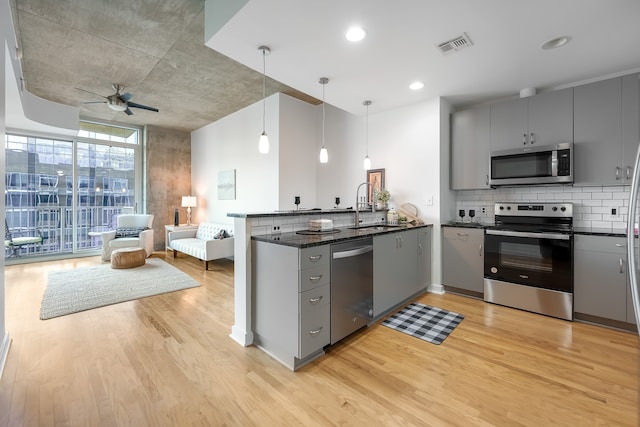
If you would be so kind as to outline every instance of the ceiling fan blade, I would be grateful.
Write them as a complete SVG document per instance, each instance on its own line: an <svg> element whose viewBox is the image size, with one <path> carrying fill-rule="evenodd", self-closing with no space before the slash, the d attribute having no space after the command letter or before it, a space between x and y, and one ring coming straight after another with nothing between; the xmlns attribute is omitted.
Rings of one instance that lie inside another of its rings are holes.
<svg viewBox="0 0 640 427"><path fill-rule="evenodd" d="M143 109L156 112L158 112L160 111L156 108L143 105L131 102L128 102L128 107L131 107Z"/></svg>
<svg viewBox="0 0 640 427"><path fill-rule="evenodd" d="M120 97L124 103L128 101L132 98L133 98L133 95L129 93L123 93L125 94L121 94Z"/></svg>
<svg viewBox="0 0 640 427"><path fill-rule="evenodd" d="M125 110L123 111L128 115L133 115L132 111L128 108Z"/></svg>
<svg viewBox="0 0 640 427"><path fill-rule="evenodd" d="M87 102L83 102L83 104L90 104L103 103L107 103L107 101L85 101Z"/></svg>
<svg viewBox="0 0 640 427"><path fill-rule="evenodd" d="M89 91L84 89L83 89L75 87L75 89L91 94L99 97L106 98L108 97Z"/></svg>

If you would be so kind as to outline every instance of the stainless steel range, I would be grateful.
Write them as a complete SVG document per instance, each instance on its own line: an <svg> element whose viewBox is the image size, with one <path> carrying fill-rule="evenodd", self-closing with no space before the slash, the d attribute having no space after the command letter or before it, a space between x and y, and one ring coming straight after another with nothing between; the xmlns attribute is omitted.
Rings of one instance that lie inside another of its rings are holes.
<svg viewBox="0 0 640 427"><path fill-rule="evenodd" d="M573 319L573 204L567 203L495 203L495 226L488 228L485 235L484 293L484 301L569 320Z"/></svg>

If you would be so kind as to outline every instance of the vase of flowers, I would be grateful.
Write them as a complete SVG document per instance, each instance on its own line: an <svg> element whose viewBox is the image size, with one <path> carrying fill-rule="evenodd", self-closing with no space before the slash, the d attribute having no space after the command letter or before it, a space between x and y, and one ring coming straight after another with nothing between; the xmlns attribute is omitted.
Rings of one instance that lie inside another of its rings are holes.
<svg viewBox="0 0 640 427"><path fill-rule="evenodd" d="M380 189L375 192L375 197L376 209L381 210L387 209L389 200L390 200L390 194L388 190L384 189Z"/></svg>

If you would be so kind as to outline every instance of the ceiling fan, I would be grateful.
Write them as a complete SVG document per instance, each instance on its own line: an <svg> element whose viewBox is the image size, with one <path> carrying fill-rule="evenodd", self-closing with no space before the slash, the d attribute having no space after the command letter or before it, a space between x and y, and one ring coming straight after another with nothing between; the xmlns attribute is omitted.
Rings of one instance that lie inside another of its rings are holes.
<svg viewBox="0 0 640 427"><path fill-rule="evenodd" d="M84 104L101 103L106 103L111 110L118 111L122 111L131 116L133 113L130 109L130 107L143 109L151 111L158 112L157 108L147 106L129 101L133 98L133 95L129 93L120 94L120 91L124 89L124 85L114 83L112 86L116 92L114 94L107 96L100 95L83 89L77 88L76 89L102 97L106 99L106 101L90 101L84 102Z"/></svg>

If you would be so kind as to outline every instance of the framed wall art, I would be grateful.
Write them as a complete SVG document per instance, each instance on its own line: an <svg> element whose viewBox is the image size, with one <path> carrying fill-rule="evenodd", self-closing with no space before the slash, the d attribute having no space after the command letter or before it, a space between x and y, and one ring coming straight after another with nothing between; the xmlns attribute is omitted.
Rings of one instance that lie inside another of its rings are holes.
<svg viewBox="0 0 640 427"><path fill-rule="evenodd" d="M380 169L371 169L366 172L366 181L372 185L368 186L368 190L367 203L370 205L376 202L372 199L374 199L374 192L378 191L385 188L385 168Z"/></svg>
<svg viewBox="0 0 640 427"><path fill-rule="evenodd" d="M236 173L235 169L218 172L218 181L217 185L218 195L218 200L235 200L236 196L235 186L236 178Z"/></svg>

